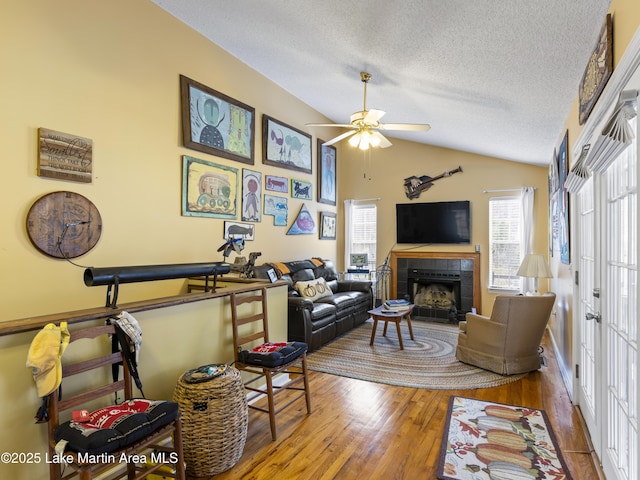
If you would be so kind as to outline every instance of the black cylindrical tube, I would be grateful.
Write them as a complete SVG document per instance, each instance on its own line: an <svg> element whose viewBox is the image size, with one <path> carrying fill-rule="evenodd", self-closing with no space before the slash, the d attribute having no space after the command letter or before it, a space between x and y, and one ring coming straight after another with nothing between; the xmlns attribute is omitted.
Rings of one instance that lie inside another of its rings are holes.
<svg viewBox="0 0 640 480"><path fill-rule="evenodd" d="M140 282L158 280L182 278L223 274L230 272L230 265L222 262L209 262L207 263L181 264L139 266L106 267L102 268L87 268L84 273L84 282L86 286L94 286Z"/></svg>

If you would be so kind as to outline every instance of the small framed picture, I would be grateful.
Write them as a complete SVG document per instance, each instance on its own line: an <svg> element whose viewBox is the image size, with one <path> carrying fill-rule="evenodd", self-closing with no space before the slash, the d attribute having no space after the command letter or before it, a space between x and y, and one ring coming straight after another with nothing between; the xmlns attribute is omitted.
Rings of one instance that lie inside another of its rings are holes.
<svg viewBox="0 0 640 480"><path fill-rule="evenodd" d="M322 240L336 240L336 214L329 212L320 212L320 234L319 238Z"/></svg>
<svg viewBox="0 0 640 480"><path fill-rule="evenodd" d="M275 282L278 279L274 269L269 269L267 272L268 275L271 283Z"/></svg>
<svg viewBox="0 0 640 480"><path fill-rule="evenodd" d="M291 179L291 197L299 199L310 200L312 199L312 186L311 182L295 179Z"/></svg>
<svg viewBox="0 0 640 480"><path fill-rule="evenodd" d="M288 188L288 180L286 177L282 177L270 175L265 175L265 190L272 191L282 193L288 193L289 189Z"/></svg>
<svg viewBox="0 0 640 480"><path fill-rule="evenodd" d="M224 231L223 235L225 239L229 239L242 238L247 241L254 241L254 225L249 223L245 223L232 221L224 221Z"/></svg>

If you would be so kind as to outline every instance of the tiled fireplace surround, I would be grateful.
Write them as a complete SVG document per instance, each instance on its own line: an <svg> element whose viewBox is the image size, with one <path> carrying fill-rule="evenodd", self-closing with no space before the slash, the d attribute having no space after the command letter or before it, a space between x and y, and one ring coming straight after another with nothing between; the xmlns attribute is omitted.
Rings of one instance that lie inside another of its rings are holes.
<svg viewBox="0 0 640 480"><path fill-rule="evenodd" d="M391 293L391 298L410 298L413 302L414 286L431 283L436 283L447 286L454 292L457 312L453 312L448 310L416 305L413 314L414 318L445 323L456 323L464 319L466 313L475 307L477 312L481 314L480 261L480 254L463 252L428 252L394 251L391 254L390 265L392 270Z"/></svg>

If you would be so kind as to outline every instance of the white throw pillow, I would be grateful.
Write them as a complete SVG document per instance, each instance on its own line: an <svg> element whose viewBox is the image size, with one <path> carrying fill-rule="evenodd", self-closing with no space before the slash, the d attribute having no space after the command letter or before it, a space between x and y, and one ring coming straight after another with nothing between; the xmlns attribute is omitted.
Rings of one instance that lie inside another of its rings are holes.
<svg viewBox="0 0 640 480"><path fill-rule="evenodd" d="M295 283L294 288L300 295L313 301L317 299L332 295L333 293L331 289L327 284L324 278L321 277L314 280L308 281L299 281Z"/></svg>

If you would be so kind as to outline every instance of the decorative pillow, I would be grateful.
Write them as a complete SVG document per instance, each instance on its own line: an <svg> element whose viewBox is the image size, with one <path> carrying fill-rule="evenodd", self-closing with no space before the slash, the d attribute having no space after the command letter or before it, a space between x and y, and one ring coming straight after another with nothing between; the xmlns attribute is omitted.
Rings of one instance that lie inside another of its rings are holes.
<svg viewBox="0 0 640 480"><path fill-rule="evenodd" d="M85 422L68 421L58 426L54 434L56 442L63 440L68 441L67 449L81 453L97 454L110 452L129 445L177 418L178 414L178 403L166 401L154 401L143 399L133 399L118 405L112 405L95 411L89 414L89 419Z"/></svg>
<svg viewBox="0 0 640 480"><path fill-rule="evenodd" d="M309 281L299 281L295 283L294 288L300 295L313 301L317 299L332 295L333 293L329 286L327 284L324 278L320 278Z"/></svg>

